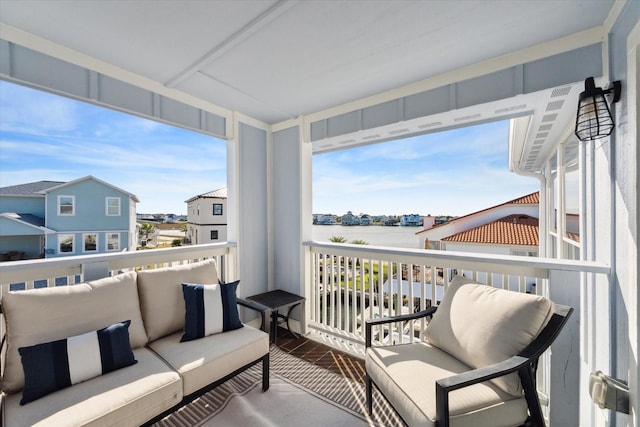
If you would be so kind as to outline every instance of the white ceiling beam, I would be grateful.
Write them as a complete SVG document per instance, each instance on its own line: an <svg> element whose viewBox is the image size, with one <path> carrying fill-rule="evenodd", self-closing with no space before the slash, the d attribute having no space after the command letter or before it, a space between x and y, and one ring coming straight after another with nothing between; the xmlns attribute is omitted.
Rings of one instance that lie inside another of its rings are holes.
<svg viewBox="0 0 640 427"><path fill-rule="evenodd" d="M182 82L187 79L242 42L255 34L262 28L268 25L288 10L297 4L297 1L280 0L223 41L211 49L202 57L166 82L164 83L168 87L176 87ZM225 85L235 90L238 90L224 83L214 79L220 83ZM210 75L206 77L212 78Z"/></svg>

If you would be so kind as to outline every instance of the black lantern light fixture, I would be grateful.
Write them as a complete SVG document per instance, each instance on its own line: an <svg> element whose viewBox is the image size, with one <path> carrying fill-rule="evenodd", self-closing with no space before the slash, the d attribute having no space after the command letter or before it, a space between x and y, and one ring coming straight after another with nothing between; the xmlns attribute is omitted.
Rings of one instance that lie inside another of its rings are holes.
<svg viewBox="0 0 640 427"><path fill-rule="evenodd" d="M576 136L582 141L594 140L608 136L611 134L615 125L609 107L605 98L606 95L612 96L611 103L613 104L619 100L621 91L621 81L612 82L605 90L595 86L594 77L590 77L585 80L585 90L579 96L575 132Z"/></svg>

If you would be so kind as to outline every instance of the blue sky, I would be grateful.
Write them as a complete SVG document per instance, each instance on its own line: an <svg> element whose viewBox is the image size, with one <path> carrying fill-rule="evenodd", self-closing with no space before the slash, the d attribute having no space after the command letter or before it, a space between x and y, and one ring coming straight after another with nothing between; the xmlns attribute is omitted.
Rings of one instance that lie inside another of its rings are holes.
<svg viewBox="0 0 640 427"><path fill-rule="evenodd" d="M226 186L226 142L207 136L0 81L0 187L42 180L67 181L92 175L136 195L140 200L136 210L141 213L186 213L186 200L192 196ZM342 214L347 212L377 214L464 215L538 190L538 181L509 173L507 165L508 121L488 124L415 137L403 140L318 155L313 157L313 212Z"/></svg>

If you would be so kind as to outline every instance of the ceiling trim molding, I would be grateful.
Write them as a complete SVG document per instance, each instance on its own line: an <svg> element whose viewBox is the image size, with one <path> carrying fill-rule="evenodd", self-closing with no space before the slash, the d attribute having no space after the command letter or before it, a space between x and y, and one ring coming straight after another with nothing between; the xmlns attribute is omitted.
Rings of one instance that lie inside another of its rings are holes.
<svg viewBox="0 0 640 427"><path fill-rule="evenodd" d="M231 111L188 94L165 86L153 80L92 57L48 40L0 22L0 29L1 39L63 61L88 69L124 82L156 93L186 104L212 113L229 120L233 117Z"/></svg>

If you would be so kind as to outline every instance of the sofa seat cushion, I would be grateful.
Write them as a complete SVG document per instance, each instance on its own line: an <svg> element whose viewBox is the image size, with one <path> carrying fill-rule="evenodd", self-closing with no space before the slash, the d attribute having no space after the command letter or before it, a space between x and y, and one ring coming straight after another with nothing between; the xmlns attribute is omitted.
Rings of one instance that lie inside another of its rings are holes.
<svg viewBox="0 0 640 427"><path fill-rule="evenodd" d="M515 292L481 284L457 275L449 286L436 312L426 328L425 335L428 341L435 346L445 351L470 367L477 368L500 362L518 354L539 334L553 313L553 303L545 297ZM521 383L516 373L491 380L504 391L516 397L522 394Z"/></svg>
<svg viewBox="0 0 640 427"><path fill-rule="evenodd" d="M3 390L11 393L19 391L24 387L24 376L22 363L17 349L63 339L99 329L117 322L130 320L129 332L131 347L135 349L146 345L147 337L141 317L135 271L81 284L11 292L3 296L2 305L7 327L6 355L2 385Z"/></svg>
<svg viewBox="0 0 640 427"><path fill-rule="evenodd" d="M200 339L186 342L179 342L183 333L176 333L152 342L148 346L161 357L179 373L183 380L183 394L186 396L222 378L245 365L269 353L269 336L265 332L246 325L244 327L234 330L204 337Z"/></svg>
<svg viewBox="0 0 640 427"><path fill-rule="evenodd" d="M23 406L19 404L21 393L5 396L4 419L6 427L35 426L137 426L179 403L182 399L182 385L179 375L165 364L160 358L147 348L134 349L134 355L139 363L75 385L55 392Z"/></svg>
<svg viewBox="0 0 640 427"><path fill-rule="evenodd" d="M137 280L140 297L140 307L149 341L153 341L179 331L183 330L185 322L185 306L182 288L182 283L218 283L219 279L215 259L171 267L139 271Z"/></svg>
<svg viewBox="0 0 640 427"><path fill-rule="evenodd" d="M435 381L468 371L469 367L445 352L424 342L391 346L372 347L367 349L365 358L366 371L377 386L384 391L384 395L408 424L418 426L435 426L436 416L436 396ZM453 391L449 395L451 427L470 426L512 426L521 425L527 418L527 405L524 396L516 398L504 392L489 381Z"/></svg>

